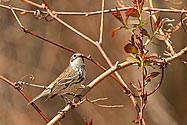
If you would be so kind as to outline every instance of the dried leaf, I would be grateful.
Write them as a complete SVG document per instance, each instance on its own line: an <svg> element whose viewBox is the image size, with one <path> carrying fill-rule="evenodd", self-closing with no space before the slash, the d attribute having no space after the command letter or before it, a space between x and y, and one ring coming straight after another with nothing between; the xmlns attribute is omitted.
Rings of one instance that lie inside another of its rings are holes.
<svg viewBox="0 0 187 125"><path fill-rule="evenodd" d="M138 49L134 44L130 43L127 44L127 46L126 44L124 48L125 52L129 53L136 54L138 53Z"/></svg>
<svg viewBox="0 0 187 125"><path fill-rule="evenodd" d="M153 78L157 77L160 73L161 72L153 72L149 74L148 74L145 79L145 81L149 81Z"/></svg>
<svg viewBox="0 0 187 125"><path fill-rule="evenodd" d="M146 37L150 38L150 36L147 31L146 29L142 28L142 31L143 35L148 36Z"/></svg>

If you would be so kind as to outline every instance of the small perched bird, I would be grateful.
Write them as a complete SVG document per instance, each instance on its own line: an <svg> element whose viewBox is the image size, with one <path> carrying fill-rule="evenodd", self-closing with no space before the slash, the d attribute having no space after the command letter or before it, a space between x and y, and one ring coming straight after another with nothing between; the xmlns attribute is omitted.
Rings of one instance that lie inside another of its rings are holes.
<svg viewBox="0 0 187 125"><path fill-rule="evenodd" d="M84 59L83 60L83 55L79 53L76 53L71 56L70 61L68 66L53 82L42 92L34 98L33 98L29 104L37 100L42 97L47 96L49 97L46 99L52 98L57 95L61 95L62 96L66 94L71 93L79 88L82 84L85 78L86 73Z"/></svg>

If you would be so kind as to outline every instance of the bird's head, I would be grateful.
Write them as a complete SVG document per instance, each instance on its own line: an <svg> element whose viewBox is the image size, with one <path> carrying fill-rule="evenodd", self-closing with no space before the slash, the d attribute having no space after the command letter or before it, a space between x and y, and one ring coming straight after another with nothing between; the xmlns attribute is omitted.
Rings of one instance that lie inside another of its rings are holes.
<svg viewBox="0 0 187 125"><path fill-rule="evenodd" d="M72 55L70 59L70 65L73 67L79 67L83 65L84 65L84 63L83 54L79 53L76 53Z"/></svg>

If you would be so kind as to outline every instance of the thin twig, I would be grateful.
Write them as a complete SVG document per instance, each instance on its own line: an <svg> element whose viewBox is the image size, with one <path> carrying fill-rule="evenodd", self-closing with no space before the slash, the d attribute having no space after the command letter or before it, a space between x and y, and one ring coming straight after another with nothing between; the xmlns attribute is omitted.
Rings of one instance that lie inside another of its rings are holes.
<svg viewBox="0 0 187 125"><path fill-rule="evenodd" d="M19 86L25 85L39 88L43 88L44 89L48 87L44 85L40 85L27 82L22 81L18 81L14 83ZM21 86L21 88L22 88L22 87Z"/></svg>
<svg viewBox="0 0 187 125"><path fill-rule="evenodd" d="M102 108L121 108L124 106L122 105L108 105L98 104L95 102L102 101L103 101L107 99L108 98L100 98L92 100L91 100L86 97L86 99L84 99L90 103Z"/></svg>
<svg viewBox="0 0 187 125"><path fill-rule="evenodd" d="M95 41L90 38L76 29L64 21L59 18L58 17L55 11L52 12L50 9L47 9L47 11L50 15L51 17L58 21L58 22L62 24L72 31L86 40L87 40L91 43L95 45Z"/></svg>
<svg viewBox="0 0 187 125"><path fill-rule="evenodd" d="M184 14L185 14L187 13L183 13L182 12L181 17L180 21L181 19L181 24L184 31L187 37L187 32L185 27L186 23L185 26L183 22L184 22L185 19L186 21L186 16L184 19L182 18Z"/></svg>
<svg viewBox="0 0 187 125"><path fill-rule="evenodd" d="M177 59L180 59L183 55L187 53L187 45L186 47L182 49L177 53L175 53L175 55L162 59L154 60L152 61L156 63L161 63L162 64L167 63L173 61Z"/></svg>
<svg viewBox="0 0 187 125"><path fill-rule="evenodd" d="M103 29L104 25L103 27L104 23L104 12L105 0L102 0L102 6L101 10L102 10L101 16L100 29L99 42L99 44L102 44L103 36Z"/></svg>
<svg viewBox="0 0 187 125"><path fill-rule="evenodd" d="M31 5L36 7L39 8L43 8L43 5L38 4L35 2L33 2L29 0L21 0L24 2Z"/></svg>
<svg viewBox="0 0 187 125"><path fill-rule="evenodd" d="M24 91L15 86L15 84L6 78L1 75L0 74L0 79L4 81L10 85L15 89L29 102L32 100L26 95L26 93ZM45 114L39 109L40 108L36 106L38 105L36 105L33 103L31 104L33 107L40 115L46 122L49 122L49 120Z"/></svg>
<svg viewBox="0 0 187 125"><path fill-rule="evenodd" d="M49 8L49 6L46 0L40 0L46 5L44 6Z"/></svg>
<svg viewBox="0 0 187 125"><path fill-rule="evenodd" d="M159 89L163 81L164 75L164 67L161 67L162 71L160 81L154 89L155 90L153 90L146 95L149 96L151 95Z"/></svg>
<svg viewBox="0 0 187 125"><path fill-rule="evenodd" d="M43 36L36 34L35 33L30 31L23 26L16 14L14 10L11 8L11 10L15 18L19 25L23 30L24 32L36 37L41 39L49 43L64 49L70 52L75 53L77 52L73 50L74 49L68 48L62 45L49 40L48 39L43 37Z"/></svg>

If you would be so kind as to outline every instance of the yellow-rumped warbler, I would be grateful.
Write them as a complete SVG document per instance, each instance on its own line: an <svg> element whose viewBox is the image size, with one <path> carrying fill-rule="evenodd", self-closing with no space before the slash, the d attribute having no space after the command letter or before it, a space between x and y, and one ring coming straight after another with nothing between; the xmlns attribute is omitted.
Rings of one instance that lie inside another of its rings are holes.
<svg viewBox="0 0 187 125"><path fill-rule="evenodd" d="M50 84L45 90L34 98L33 98L29 104L33 102L42 97L47 96L49 97L48 98L51 98L57 95L61 95L62 96L68 93L71 93L79 88L83 82L85 78L86 73L84 59L83 60L83 55L79 53L76 53L71 56L69 65L68 66L64 71L64 72L59 75L57 79Z"/></svg>

